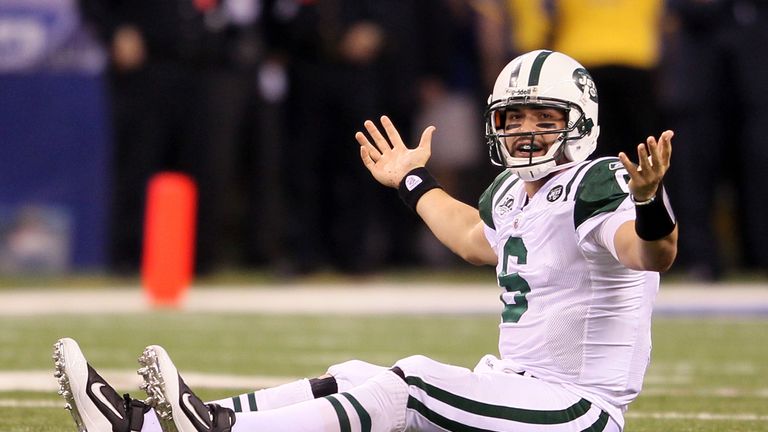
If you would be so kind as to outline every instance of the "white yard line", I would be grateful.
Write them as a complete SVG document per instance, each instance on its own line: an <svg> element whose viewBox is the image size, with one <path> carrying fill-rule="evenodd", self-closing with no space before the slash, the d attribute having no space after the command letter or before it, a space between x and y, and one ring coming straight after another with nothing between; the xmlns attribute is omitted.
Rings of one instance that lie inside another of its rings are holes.
<svg viewBox="0 0 768 432"><path fill-rule="evenodd" d="M650 418L664 420L692 420L715 421L768 421L768 415L762 415L750 413L726 414L722 414L702 412L692 412L688 413L676 412L630 412L625 414L626 418L646 419Z"/></svg>
<svg viewBox="0 0 768 432"><path fill-rule="evenodd" d="M298 377L250 376L185 372L184 378L192 387L209 388L228 388L257 389L275 386L298 379ZM0 391L33 391L54 392L58 389L58 385L52 370L18 371L0 371ZM127 391L134 389L138 390L142 378L134 371L103 369L98 372L118 390Z"/></svg>
<svg viewBox="0 0 768 432"><path fill-rule="evenodd" d="M395 313L415 314L432 313L499 313L498 288L489 283L473 284L397 283L368 282L364 283L320 284L302 285L292 284L260 286L195 286L187 292L180 308L189 312L308 313L378 314ZM58 314L135 313L150 311L152 308L140 286L128 286L100 289L10 289L0 291L0 316L14 316ZM656 300L656 314L715 314L719 313L768 315L768 284L699 285L663 285Z"/></svg>
<svg viewBox="0 0 768 432"><path fill-rule="evenodd" d="M253 390L275 386L299 379L301 377L282 377L278 376L213 374L196 372L184 372L184 380L194 388L228 388L249 389ZM57 380L52 376L52 370L0 371L0 391L28 391L55 392L58 388ZM643 391L642 395L669 395L675 397L713 397L732 398L743 397L768 399L768 388L760 388L748 391L729 387L718 387L702 389L683 389L672 386L651 385ZM134 391L139 388L141 380L135 371L106 369L98 372L119 391Z"/></svg>
<svg viewBox="0 0 768 432"><path fill-rule="evenodd" d="M64 403L62 400L56 401L49 400L27 399L23 400L13 399L0 399L0 408L64 408Z"/></svg>
<svg viewBox="0 0 768 432"><path fill-rule="evenodd" d="M763 422L768 421L768 415L749 413L723 414L700 412L653 412L631 411L624 415L629 419L681 420L714 421L733 421L756 422ZM28 399L22 400L16 399L0 398L0 408L47 408L64 409L64 401L59 401L35 399Z"/></svg>

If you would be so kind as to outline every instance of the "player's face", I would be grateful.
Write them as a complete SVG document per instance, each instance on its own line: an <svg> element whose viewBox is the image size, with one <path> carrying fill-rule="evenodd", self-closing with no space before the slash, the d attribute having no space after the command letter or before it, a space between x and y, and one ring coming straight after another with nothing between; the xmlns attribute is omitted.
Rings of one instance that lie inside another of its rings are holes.
<svg viewBox="0 0 768 432"><path fill-rule="evenodd" d="M507 134L516 133L553 131L563 129L566 123L565 113L561 109L544 107L517 107L507 109L506 114L503 133ZM557 137L558 133L551 134L514 136L504 138L509 153L514 157L544 156Z"/></svg>

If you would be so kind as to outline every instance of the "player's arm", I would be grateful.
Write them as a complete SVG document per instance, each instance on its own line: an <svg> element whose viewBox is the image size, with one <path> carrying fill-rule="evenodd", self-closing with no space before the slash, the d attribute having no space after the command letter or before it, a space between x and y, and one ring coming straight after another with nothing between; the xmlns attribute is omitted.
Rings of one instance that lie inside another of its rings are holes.
<svg viewBox="0 0 768 432"><path fill-rule="evenodd" d="M664 131L657 142L654 137L648 137L646 143L638 146L639 165L635 166L624 153L619 153L619 158L630 176L629 187L630 193L635 204L636 218L621 225L614 236L614 243L619 260L628 268L651 271L665 271L670 268L677 254L678 229L674 215L662 185L662 180L670 165L672 131Z"/></svg>
<svg viewBox="0 0 768 432"><path fill-rule="evenodd" d="M490 246L484 234L484 224L481 219L478 210L452 197L440 188L435 188L424 194L419 200L416 207L416 211L436 237L446 246L459 256L470 263L477 265L495 265L497 261L497 256Z"/></svg>
<svg viewBox="0 0 768 432"><path fill-rule="evenodd" d="M416 211L439 240L455 253L472 264L496 264L496 256L485 237L482 223L478 210L457 200L438 187L435 181L424 168L431 154L431 138L435 129L432 125L424 130L418 147L411 149L406 147L389 117L381 116L381 122L386 138L372 121L367 121L363 124L371 139L359 131L355 136L360 146L361 160L377 181L386 186L398 188L404 201Z"/></svg>

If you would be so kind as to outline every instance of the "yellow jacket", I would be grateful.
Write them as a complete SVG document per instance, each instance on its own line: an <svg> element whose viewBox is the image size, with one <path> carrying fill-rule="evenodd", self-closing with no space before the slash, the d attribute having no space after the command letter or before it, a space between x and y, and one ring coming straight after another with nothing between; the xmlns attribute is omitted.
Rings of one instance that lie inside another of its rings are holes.
<svg viewBox="0 0 768 432"><path fill-rule="evenodd" d="M521 52L542 48L550 48L564 53L574 58L586 66L618 65L642 68L651 68L658 62L660 43L663 0L551 0L554 11L546 11L545 0L506 0L512 28L513 45Z"/></svg>

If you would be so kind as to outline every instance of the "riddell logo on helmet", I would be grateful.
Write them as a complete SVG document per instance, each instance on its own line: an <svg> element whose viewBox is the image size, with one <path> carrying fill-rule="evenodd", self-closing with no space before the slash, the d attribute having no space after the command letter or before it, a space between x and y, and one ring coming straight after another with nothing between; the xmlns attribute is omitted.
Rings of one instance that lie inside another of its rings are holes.
<svg viewBox="0 0 768 432"><path fill-rule="evenodd" d="M526 88L522 88L510 89L509 93L513 96L527 96L534 95L538 93L538 87L528 87Z"/></svg>

